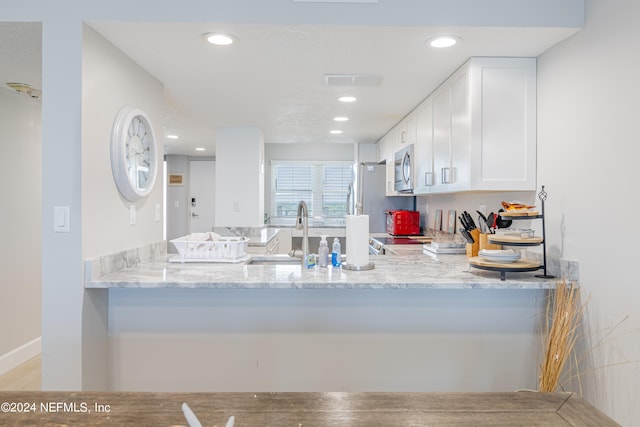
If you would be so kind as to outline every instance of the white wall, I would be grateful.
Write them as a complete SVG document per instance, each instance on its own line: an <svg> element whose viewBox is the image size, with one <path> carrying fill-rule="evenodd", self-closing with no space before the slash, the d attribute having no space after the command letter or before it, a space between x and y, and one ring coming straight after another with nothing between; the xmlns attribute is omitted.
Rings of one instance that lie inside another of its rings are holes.
<svg viewBox="0 0 640 427"><path fill-rule="evenodd" d="M163 85L88 26L84 28L83 77L82 175L83 183L82 188L83 251L84 257L88 258L137 247L162 240L162 221L154 219L156 205L162 206L162 159L164 135L162 126L164 94ZM112 176L110 156L110 137L114 119L121 107L126 104L140 108L147 113L151 121L157 141L158 159L158 173L154 189L147 197L131 203L120 195ZM129 225L129 205L136 205L136 225Z"/></svg>
<svg viewBox="0 0 640 427"><path fill-rule="evenodd" d="M259 128L222 128L216 129L216 174L215 213L216 226L227 227L262 226L264 222L264 171L265 167L264 158L264 138Z"/></svg>
<svg viewBox="0 0 640 427"><path fill-rule="evenodd" d="M545 302L545 292L525 290L399 290L291 289L216 290L178 289L113 289L110 302L110 390L195 391L507 391L536 386L539 343L537 327Z"/></svg>
<svg viewBox="0 0 640 427"><path fill-rule="evenodd" d="M640 149L638 123L640 115L640 57L638 53L640 3L635 0L614 0L608 1L586 0L586 24L584 30L542 55L538 62L538 181L545 183L550 194L548 202L548 241L563 256L580 260L581 288L587 307L585 338L594 349L585 351L582 383L586 399L627 427L640 425L640 289L636 272L638 231L633 219L640 206L638 195ZM603 217L613 221L600 222Z"/></svg>
<svg viewBox="0 0 640 427"><path fill-rule="evenodd" d="M0 130L2 128L0 166L0 197L3 207L1 215L3 243L0 247L0 326L0 375L40 352L41 314L41 259L40 244L41 222L41 107L40 102L15 93L0 89Z"/></svg>

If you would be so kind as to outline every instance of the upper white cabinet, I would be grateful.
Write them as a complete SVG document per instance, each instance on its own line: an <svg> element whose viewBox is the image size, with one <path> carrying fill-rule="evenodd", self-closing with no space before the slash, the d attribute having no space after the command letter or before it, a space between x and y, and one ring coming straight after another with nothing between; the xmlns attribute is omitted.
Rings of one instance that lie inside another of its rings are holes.
<svg viewBox="0 0 640 427"><path fill-rule="evenodd" d="M398 150L401 145L402 131L399 123L377 142L378 163L385 162L386 168L385 195L390 196L394 196L399 194L395 191L394 181L395 179L394 158L394 153Z"/></svg>
<svg viewBox="0 0 640 427"><path fill-rule="evenodd" d="M415 110L416 124L416 140L414 148L414 167L415 171L414 176L414 193L420 193L429 192L434 184L434 130L433 121L434 115L432 99L428 99Z"/></svg>
<svg viewBox="0 0 640 427"><path fill-rule="evenodd" d="M461 67L415 110L415 166L416 194L485 190L502 191L536 190L536 58L472 58Z"/></svg>

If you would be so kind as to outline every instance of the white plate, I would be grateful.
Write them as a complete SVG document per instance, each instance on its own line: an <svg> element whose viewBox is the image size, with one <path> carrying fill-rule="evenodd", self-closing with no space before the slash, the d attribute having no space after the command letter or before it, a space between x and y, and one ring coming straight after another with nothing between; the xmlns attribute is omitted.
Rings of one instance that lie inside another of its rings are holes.
<svg viewBox="0 0 640 427"><path fill-rule="evenodd" d="M520 257L509 258L501 257L495 257L484 255L480 255L480 258L490 262L494 262L506 264L510 264L510 263L518 261Z"/></svg>
<svg viewBox="0 0 640 427"><path fill-rule="evenodd" d="M482 250L477 254L482 258L491 262L508 263L515 262L521 258L521 254L512 250Z"/></svg>

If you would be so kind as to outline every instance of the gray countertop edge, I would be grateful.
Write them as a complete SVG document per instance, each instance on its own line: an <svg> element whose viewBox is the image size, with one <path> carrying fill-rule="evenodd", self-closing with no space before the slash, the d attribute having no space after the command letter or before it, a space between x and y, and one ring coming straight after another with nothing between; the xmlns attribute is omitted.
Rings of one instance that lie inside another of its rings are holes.
<svg viewBox="0 0 640 427"><path fill-rule="evenodd" d="M87 282L86 289L210 289L214 290L231 289L242 290L260 289L283 290L287 289L308 290L418 290L468 290L473 289L496 290L547 290L555 287L555 282L540 283L536 284L528 283L499 282L490 284L486 283L477 283L473 284L463 283L433 283L417 284L413 283L407 284L351 284L302 284L292 283L288 284L263 282L263 283L233 283L218 282L214 283L208 282L137 282L133 281L119 282L95 282Z"/></svg>
<svg viewBox="0 0 640 427"><path fill-rule="evenodd" d="M163 261L148 262L100 276L86 281L85 288L94 289L237 289L360 290L383 290L440 289L460 290L471 289L536 289L541 290L554 288L560 279L544 279L534 277L539 272L515 273L506 273L506 280L500 280L500 273L470 268L465 256L452 256L442 260L436 260L424 255L404 256L371 256L370 260L375 264L375 268L367 271L353 271L330 267L305 269L298 265L259 265L199 263L175 263Z"/></svg>

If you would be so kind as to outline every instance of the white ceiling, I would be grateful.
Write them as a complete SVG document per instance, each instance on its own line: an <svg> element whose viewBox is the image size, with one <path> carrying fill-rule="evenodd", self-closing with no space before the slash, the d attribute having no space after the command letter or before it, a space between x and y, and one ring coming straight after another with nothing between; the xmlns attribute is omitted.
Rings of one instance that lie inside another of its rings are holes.
<svg viewBox="0 0 640 427"><path fill-rule="evenodd" d="M471 56L519 56L536 57L555 44L577 32L574 28L418 27L320 25L90 22L92 27L165 85L167 105L163 126L166 132L180 135L180 141L165 140L166 154L215 155L214 128L224 126L257 126L264 134L266 143L373 143L429 94L444 79ZM38 87L40 83L40 24L0 24L0 82L21 81ZM326 86L323 82L324 74L374 74L383 76L382 85L375 87L348 87ZM239 40L227 48L208 45L200 38L203 33L217 31L232 32ZM437 34L456 34L463 41L449 50L437 50L426 45L424 41ZM345 94L355 95L359 100L353 104L339 104L337 97ZM348 116L351 120L341 125L331 119L338 115ZM343 135L329 135L330 129L343 129ZM206 152L196 153L194 147L206 147Z"/></svg>

